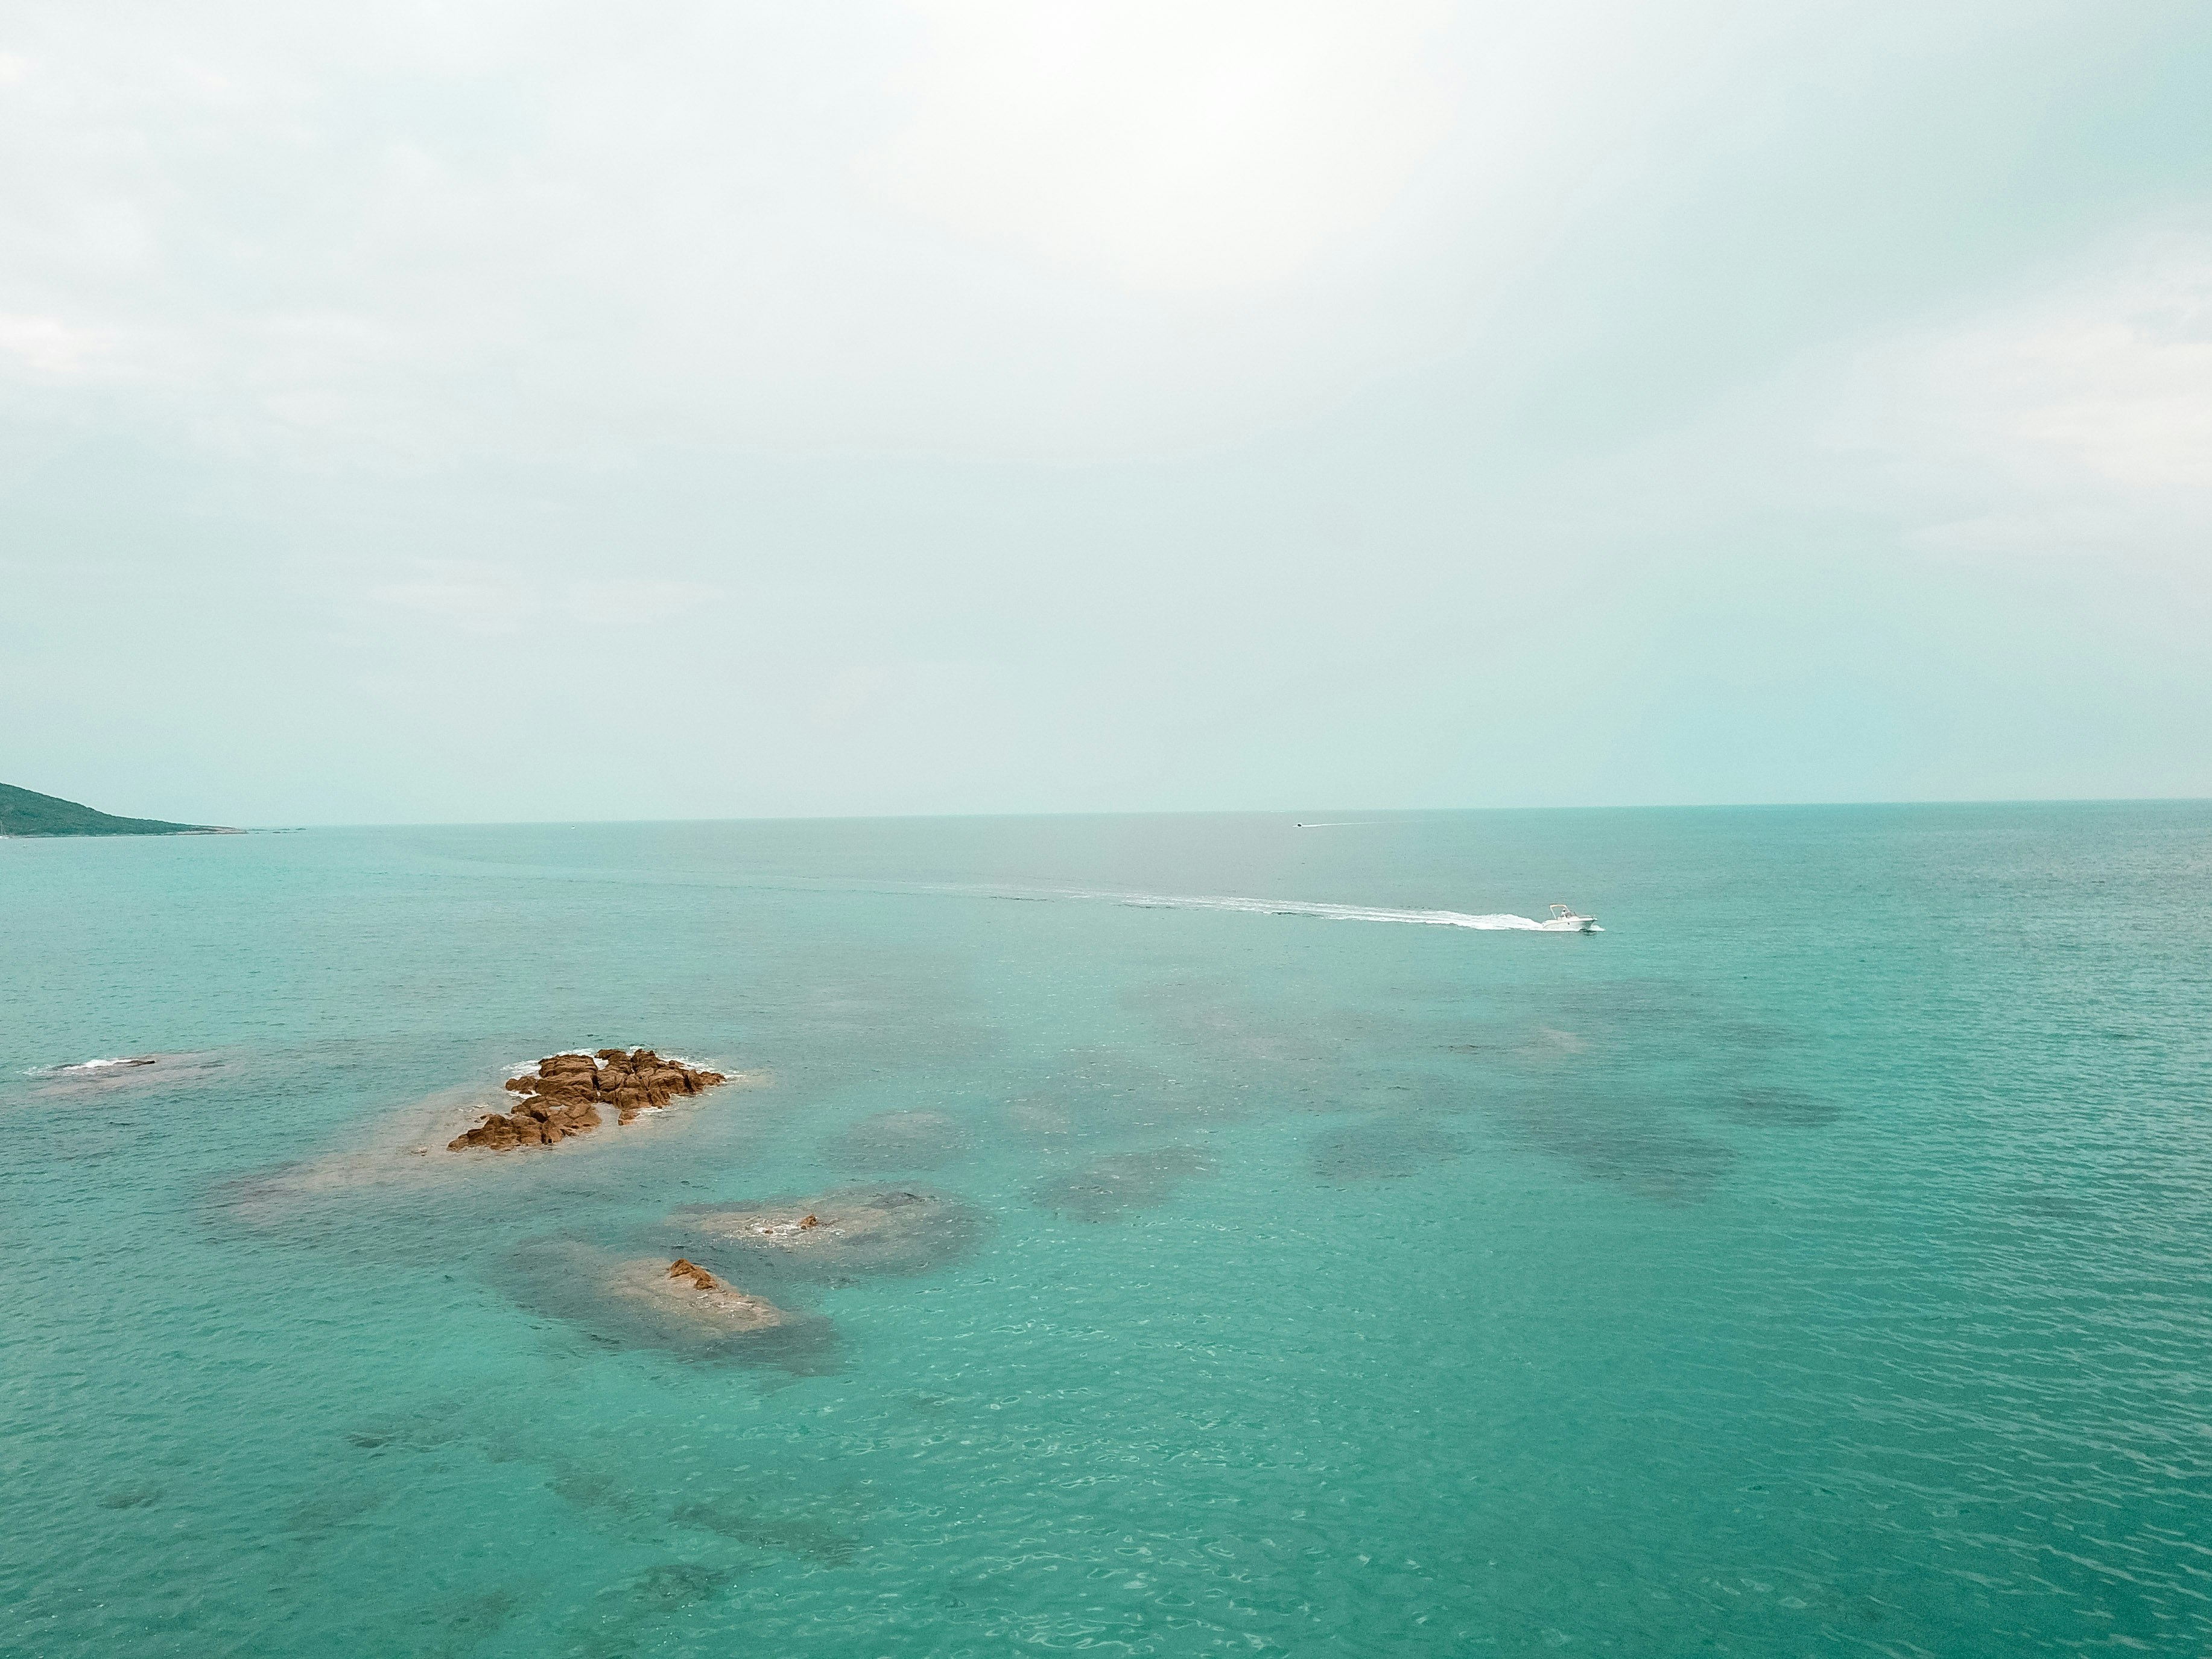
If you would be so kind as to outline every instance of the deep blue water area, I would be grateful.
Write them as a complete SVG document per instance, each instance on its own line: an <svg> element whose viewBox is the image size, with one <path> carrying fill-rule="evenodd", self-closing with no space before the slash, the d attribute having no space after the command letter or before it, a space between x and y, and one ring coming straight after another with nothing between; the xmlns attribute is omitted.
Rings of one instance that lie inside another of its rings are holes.
<svg viewBox="0 0 2212 1659"><path fill-rule="evenodd" d="M2153 804L1493 813L1131 817L381 829L219 837L0 842L0 1656L854 1656L1546 1653L1964 1656L2212 1649L2212 805ZM737 1075L700 1099L546 1150L446 1152L515 1067L559 1049L645 1044ZM702 1232L702 1216L913 1194L926 1220L886 1249L805 1255ZM756 1337L696 1329L615 1289L617 1268L682 1255L789 1316ZM1598 915L1589 935L1498 925L1558 900Z"/></svg>

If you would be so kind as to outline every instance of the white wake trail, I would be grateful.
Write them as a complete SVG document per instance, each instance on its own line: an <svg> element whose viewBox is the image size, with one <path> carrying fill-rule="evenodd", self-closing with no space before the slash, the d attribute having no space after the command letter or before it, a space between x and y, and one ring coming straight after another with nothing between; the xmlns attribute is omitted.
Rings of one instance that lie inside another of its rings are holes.
<svg viewBox="0 0 2212 1659"><path fill-rule="evenodd" d="M1273 900L1233 896L1192 896L1137 894L1089 893L1080 896L1114 900L1132 907L1224 911L1261 915L1304 916L1332 921L1382 922L1454 927L1480 931L1576 932L1582 923L1542 921L1509 913L1471 914L1447 910L1380 908L1288 900Z"/></svg>

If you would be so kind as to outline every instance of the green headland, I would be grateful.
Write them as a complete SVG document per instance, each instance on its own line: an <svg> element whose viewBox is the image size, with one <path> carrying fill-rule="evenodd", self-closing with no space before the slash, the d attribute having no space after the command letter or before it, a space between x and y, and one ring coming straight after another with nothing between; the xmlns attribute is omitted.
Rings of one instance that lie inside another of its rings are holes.
<svg viewBox="0 0 2212 1659"><path fill-rule="evenodd" d="M112 816L76 802L0 783L0 836L112 836L238 833L223 828Z"/></svg>

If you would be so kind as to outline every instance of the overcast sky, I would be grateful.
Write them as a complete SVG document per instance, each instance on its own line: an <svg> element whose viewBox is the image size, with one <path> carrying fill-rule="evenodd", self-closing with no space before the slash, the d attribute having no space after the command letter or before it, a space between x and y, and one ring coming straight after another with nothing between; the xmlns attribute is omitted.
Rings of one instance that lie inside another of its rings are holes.
<svg viewBox="0 0 2212 1659"><path fill-rule="evenodd" d="M2201 4L1304 3L243 5L0 4L0 780L131 813L239 823L2212 794L2212 10Z"/></svg>

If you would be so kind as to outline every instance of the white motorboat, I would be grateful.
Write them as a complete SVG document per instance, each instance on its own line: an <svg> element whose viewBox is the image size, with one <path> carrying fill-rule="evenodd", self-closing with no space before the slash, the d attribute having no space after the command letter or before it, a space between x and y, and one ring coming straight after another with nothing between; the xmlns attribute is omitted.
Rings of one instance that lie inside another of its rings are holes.
<svg viewBox="0 0 2212 1659"><path fill-rule="evenodd" d="M1578 913L1567 905L1554 903L1550 906L1551 920L1543 926L1554 930L1589 933L1599 930L1595 918Z"/></svg>

